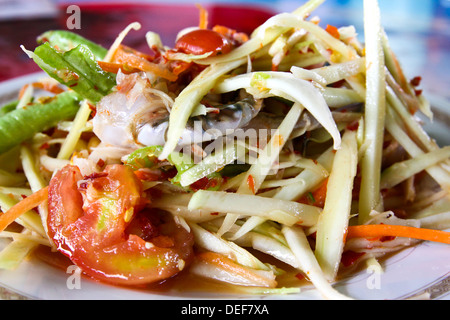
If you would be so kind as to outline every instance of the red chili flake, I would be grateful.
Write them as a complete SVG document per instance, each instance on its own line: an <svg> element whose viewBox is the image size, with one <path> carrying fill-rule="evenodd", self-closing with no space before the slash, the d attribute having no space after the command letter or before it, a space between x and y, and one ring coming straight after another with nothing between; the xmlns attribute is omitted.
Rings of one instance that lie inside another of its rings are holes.
<svg viewBox="0 0 450 320"><path fill-rule="evenodd" d="M346 128L351 131L357 131L359 127L359 121L355 121L350 123L349 123Z"/></svg>
<svg viewBox="0 0 450 320"><path fill-rule="evenodd" d="M176 168L172 168L168 170L162 172L161 178L166 180L174 178L177 174L178 172Z"/></svg>
<svg viewBox="0 0 450 320"><path fill-rule="evenodd" d="M247 184L249 188L252 192L254 194L256 193L255 186L255 181L253 176L251 175L249 175L247 179Z"/></svg>
<svg viewBox="0 0 450 320"><path fill-rule="evenodd" d="M382 242L385 242L392 241L397 238L394 236L383 236L382 238L381 236L379 240Z"/></svg>
<svg viewBox="0 0 450 320"><path fill-rule="evenodd" d="M353 199L357 200L359 199L359 195L361 187L361 181L362 179L360 174L357 174L357 175L354 180L354 184L352 192L352 195Z"/></svg>
<svg viewBox="0 0 450 320"><path fill-rule="evenodd" d="M272 71L278 71L278 65L272 63L271 70Z"/></svg>
<svg viewBox="0 0 450 320"><path fill-rule="evenodd" d="M48 148L50 147L49 144L46 142L42 144L39 148L39 149L44 150L50 149Z"/></svg>
<svg viewBox="0 0 450 320"><path fill-rule="evenodd" d="M335 88L339 88L345 85L346 81L345 78L344 80L340 80L332 84L330 85Z"/></svg>
<svg viewBox="0 0 450 320"><path fill-rule="evenodd" d="M350 250L348 251L343 252L341 259L341 262L344 267L348 267L352 266L356 263L358 259L365 255L365 253L363 252L355 252Z"/></svg>
<svg viewBox="0 0 450 320"><path fill-rule="evenodd" d="M303 273L299 272L301 273L297 273L295 276L296 278L302 281L302 280L306 279L306 277Z"/></svg>
<svg viewBox="0 0 450 320"><path fill-rule="evenodd" d="M158 47L156 45L152 45L150 49L151 49L150 55L148 55L148 60L151 61L155 60L156 59L161 57L162 56L160 51Z"/></svg>
<svg viewBox="0 0 450 320"><path fill-rule="evenodd" d="M381 192L382 197L384 198L389 195L389 189L381 189L380 194Z"/></svg>
<svg viewBox="0 0 450 320"><path fill-rule="evenodd" d="M217 179L210 179L209 181L208 188L212 188L216 187L218 183Z"/></svg>
<svg viewBox="0 0 450 320"><path fill-rule="evenodd" d="M108 173L106 172L101 172L99 173L93 173L85 177L86 180L91 180L104 177L108 176Z"/></svg>
<svg viewBox="0 0 450 320"><path fill-rule="evenodd" d="M102 168L105 166L105 161L103 159L99 159L97 163L97 167L98 165L101 169Z"/></svg>
<svg viewBox="0 0 450 320"><path fill-rule="evenodd" d="M205 189L209 179L206 177L204 177L197 181L190 185L192 186L189 187L195 191L199 190L203 190Z"/></svg>
<svg viewBox="0 0 450 320"><path fill-rule="evenodd" d="M78 187L79 190L83 190L87 189L88 185L88 183L86 182L81 182Z"/></svg>
<svg viewBox="0 0 450 320"><path fill-rule="evenodd" d="M205 190L216 187L218 183L217 179L210 179L206 177L203 178L197 181L190 186L192 190L196 191L199 190Z"/></svg>
<svg viewBox="0 0 450 320"><path fill-rule="evenodd" d="M399 208L395 209L392 209L393 213L394 211L395 216L402 219L406 219L408 216L407 211L403 209Z"/></svg>
<svg viewBox="0 0 450 320"><path fill-rule="evenodd" d="M91 115L93 118L96 114L96 110L97 111L96 107L90 103L88 103L89 108L91 111Z"/></svg>
<svg viewBox="0 0 450 320"><path fill-rule="evenodd" d="M419 86L421 82L422 78L421 76L417 76L413 78L410 82L411 85L415 87Z"/></svg>

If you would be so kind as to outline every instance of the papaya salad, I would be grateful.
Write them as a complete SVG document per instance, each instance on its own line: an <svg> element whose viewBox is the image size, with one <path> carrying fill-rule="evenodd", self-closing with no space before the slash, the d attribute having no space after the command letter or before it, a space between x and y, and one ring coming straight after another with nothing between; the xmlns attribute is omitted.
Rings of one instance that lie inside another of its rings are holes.
<svg viewBox="0 0 450 320"><path fill-rule="evenodd" d="M303 277L326 299L352 299L335 289L336 281L367 265L383 266L381 258L425 241L450 244L450 173L450 146L440 146L423 130L419 115L433 119L432 109L419 88L420 76L408 80L389 44L389 39L381 24L377 0L364 0L364 41L360 41L354 26L331 26L313 14L325 0L310 0L291 13L278 13L248 35L221 25L208 26L208 12L199 5L199 25L181 30L174 45L163 44L159 35L146 29L147 50L139 51L123 44L128 34L142 27L137 21L125 27L108 49L74 33L57 29L39 35L37 48L21 48L48 75L23 87L16 99L0 109L0 235L9 241L0 253L0 268L13 270L37 248L45 246L80 268L85 276L104 283L122 286L143 286L160 284L186 274L234 288L240 292L263 294L287 294L300 292ZM292 277L289 287L279 279Z"/></svg>

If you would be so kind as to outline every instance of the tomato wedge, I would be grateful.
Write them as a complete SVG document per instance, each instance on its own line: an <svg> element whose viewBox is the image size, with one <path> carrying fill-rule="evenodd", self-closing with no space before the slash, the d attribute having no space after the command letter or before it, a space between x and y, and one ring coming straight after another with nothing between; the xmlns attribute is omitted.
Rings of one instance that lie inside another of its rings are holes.
<svg viewBox="0 0 450 320"><path fill-rule="evenodd" d="M59 251L68 257L88 275L100 281L122 285L138 285L160 281L171 277L179 272L190 263L193 257L193 235L184 228L176 224L172 216L168 213L152 210L143 196L141 183L132 170L124 165L108 165L103 172L86 177L82 176L78 167L69 165L56 173L49 185L49 199L48 204L49 212L47 220L48 233Z"/></svg>
<svg viewBox="0 0 450 320"><path fill-rule="evenodd" d="M183 52L189 54L200 55L212 52L210 56L229 53L233 49L233 45L229 39L217 32L212 30L206 29L197 29L187 33L180 37L176 42L175 47L178 51Z"/></svg>

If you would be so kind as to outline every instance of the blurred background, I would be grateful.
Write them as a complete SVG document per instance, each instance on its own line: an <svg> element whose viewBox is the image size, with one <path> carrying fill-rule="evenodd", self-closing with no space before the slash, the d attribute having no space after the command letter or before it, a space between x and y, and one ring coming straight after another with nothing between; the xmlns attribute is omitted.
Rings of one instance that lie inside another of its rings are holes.
<svg viewBox="0 0 450 320"><path fill-rule="evenodd" d="M145 32L149 30L160 33L165 45L172 46L176 35L180 29L198 24L199 12L195 4L199 3L209 11L209 26L220 24L248 33L275 13L293 11L307 0L273 0L241 1L237 0L191 1L174 0L146 1L127 1L45 0L0 0L0 82L39 70L20 48L22 44L28 49L33 50L36 45L36 37L48 29L68 29L68 26L77 27L73 31L107 47L111 45L118 33L130 22L137 21L144 27L139 31L130 32L124 43L136 48L145 50ZM387 32L394 50L399 57L408 77L421 76L424 93L450 99L450 21L450 0L379 0L382 13L382 22ZM313 14L320 17L323 25L329 24L337 26L355 25L362 40L363 32L362 10L363 0L328 0ZM76 12L67 10L73 4L80 8L78 26L74 25L70 17Z"/></svg>

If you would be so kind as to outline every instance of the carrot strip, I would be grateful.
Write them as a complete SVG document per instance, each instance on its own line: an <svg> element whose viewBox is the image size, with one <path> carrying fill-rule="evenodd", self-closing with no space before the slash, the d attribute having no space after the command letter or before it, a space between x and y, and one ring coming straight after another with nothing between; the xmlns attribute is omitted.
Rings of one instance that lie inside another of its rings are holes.
<svg viewBox="0 0 450 320"><path fill-rule="evenodd" d="M64 92L64 89L58 86L58 84L46 81L47 82L35 82L32 84L34 88L41 89L52 93L57 94Z"/></svg>
<svg viewBox="0 0 450 320"><path fill-rule="evenodd" d="M349 226L348 228L347 239L354 238L362 238L381 237L388 236L412 238L420 240L430 241L443 243L450 244L450 232L447 232L438 230L419 228L406 226L396 225L388 225L380 224L378 225L365 225Z"/></svg>
<svg viewBox="0 0 450 320"><path fill-rule="evenodd" d="M196 5L200 12L199 24L199 28L202 29L207 29L208 23L208 13L206 9L202 6L200 4L196 4Z"/></svg>
<svg viewBox="0 0 450 320"><path fill-rule="evenodd" d="M36 82L31 83L32 86L37 89L41 89L47 91L51 93L58 94L64 92L64 89L60 87L56 84L51 82L46 81ZM25 91L30 84L25 84L21 89L19 93L19 99L22 98Z"/></svg>
<svg viewBox="0 0 450 320"><path fill-rule="evenodd" d="M46 187L25 198L11 208L0 216L0 232L4 230L15 220L27 211L31 210L39 205L48 198L48 187Z"/></svg>
<svg viewBox="0 0 450 320"><path fill-rule="evenodd" d="M331 25L327 25L326 30L327 32L335 38L338 39L340 39L340 34L338 28L335 28L337 27Z"/></svg>
<svg viewBox="0 0 450 320"><path fill-rule="evenodd" d="M297 201L301 203L323 208L324 206L327 192L328 178L326 178L314 191L305 195Z"/></svg>
<svg viewBox="0 0 450 320"><path fill-rule="evenodd" d="M131 73L141 71L137 69L127 70L125 65L123 64L100 61L97 61L98 65L102 68L103 71L117 74L119 71L120 70L125 74L129 74Z"/></svg>
<svg viewBox="0 0 450 320"><path fill-rule="evenodd" d="M254 177L250 174L247 179L247 185L249 189L250 189L253 194L256 194L255 186L255 182Z"/></svg>
<svg viewBox="0 0 450 320"><path fill-rule="evenodd" d="M112 63L119 64L127 70L131 70L136 69L141 71L145 71L152 72L156 75L166 79L170 81L176 81L178 77L174 74L165 66L161 64L149 61L153 59L153 58L140 52L128 47L121 45L117 50L113 58ZM108 67L108 66L102 63L103 67Z"/></svg>

